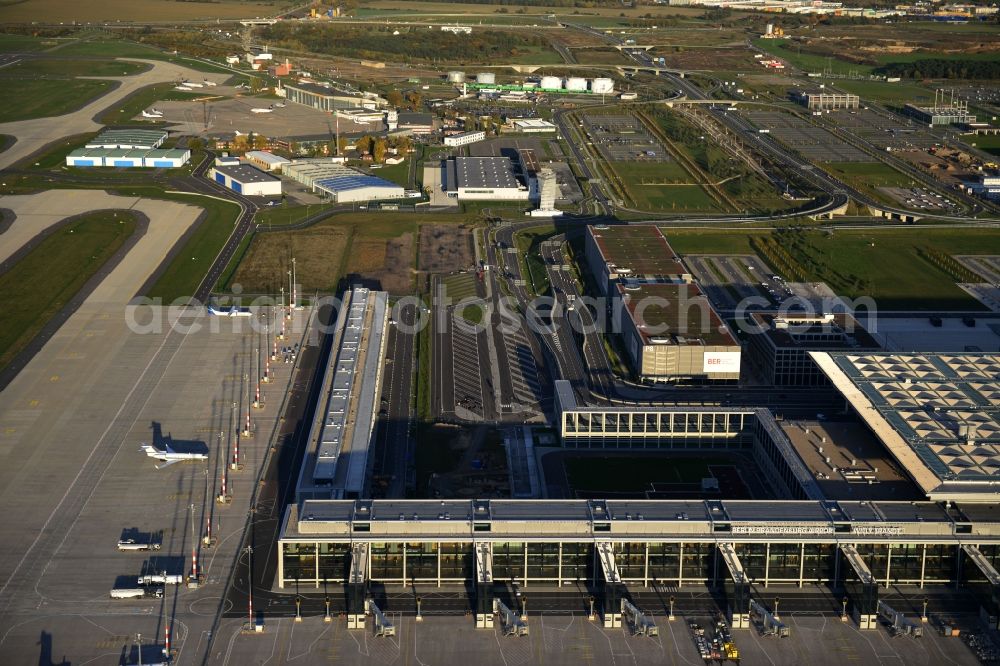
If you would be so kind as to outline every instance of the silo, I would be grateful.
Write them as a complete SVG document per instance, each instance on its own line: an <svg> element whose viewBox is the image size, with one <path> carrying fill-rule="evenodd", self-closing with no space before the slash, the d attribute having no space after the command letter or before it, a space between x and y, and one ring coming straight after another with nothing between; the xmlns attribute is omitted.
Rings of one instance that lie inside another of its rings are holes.
<svg viewBox="0 0 1000 666"><path fill-rule="evenodd" d="M586 79L581 77L571 77L566 80L565 86L567 90L579 92L586 91L588 87Z"/></svg>
<svg viewBox="0 0 1000 666"><path fill-rule="evenodd" d="M451 83L461 83L465 82L465 73L461 71L450 71L447 75L447 81Z"/></svg>
<svg viewBox="0 0 1000 666"><path fill-rule="evenodd" d="M496 84L496 77L495 73L489 72L481 72L477 74L476 79L477 83L482 84Z"/></svg>
<svg viewBox="0 0 1000 666"><path fill-rule="evenodd" d="M562 79L554 76L544 76L541 78L540 87L544 90L557 90L562 89Z"/></svg>
<svg viewBox="0 0 1000 666"><path fill-rule="evenodd" d="M591 87L591 91L596 94L608 94L613 92L614 86L613 80L609 78L596 78L592 80Z"/></svg>

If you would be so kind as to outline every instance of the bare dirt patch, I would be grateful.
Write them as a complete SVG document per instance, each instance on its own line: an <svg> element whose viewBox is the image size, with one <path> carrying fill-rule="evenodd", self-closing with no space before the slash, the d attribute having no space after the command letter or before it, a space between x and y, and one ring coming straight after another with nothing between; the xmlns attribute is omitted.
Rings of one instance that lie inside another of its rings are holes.
<svg viewBox="0 0 1000 666"><path fill-rule="evenodd" d="M357 239L352 243L347 270L348 275L359 277L364 280L378 282L380 288L394 295L407 295L413 292L414 233L408 232L397 237L386 239Z"/></svg>
<svg viewBox="0 0 1000 666"><path fill-rule="evenodd" d="M317 226L309 229L292 232L263 233L256 236L252 242L246 256L240 264L232 281L241 285L244 293L253 294L268 293L277 295L282 287L286 288L292 257L296 259L296 278L304 295L314 292L331 292L335 290L342 271L344 256L351 233L343 228L328 226Z"/></svg>
<svg viewBox="0 0 1000 666"><path fill-rule="evenodd" d="M471 228L463 226L439 225L423 225L420 230L420 240L419 267L421 271L447 273L474 268L475 255Z"/></svg>

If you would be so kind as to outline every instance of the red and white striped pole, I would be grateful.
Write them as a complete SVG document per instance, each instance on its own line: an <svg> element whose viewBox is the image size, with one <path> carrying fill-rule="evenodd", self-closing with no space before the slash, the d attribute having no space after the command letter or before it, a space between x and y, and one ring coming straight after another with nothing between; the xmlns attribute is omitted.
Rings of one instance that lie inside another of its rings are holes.
<svg viewBox="0 0 1000 666"><path fill-rule="evenodd" d="M263 379L264 383L270 383L269 368L270 358L265 357L265 370Z"/></svg>
<svg viewBox="0 0 1000 666"><path fill-rule="evenodd" d="M212 540L211 523L211 517L206 515L206 534L207 544L211 544Z"/></svg>
<svg viewBox="0 0 1000 666"><path fill-rule="evenodd" d="M170 646L170 624L168 620L165 625L165 640L163 652L165 656L169 657L171 653Z"/></svg>
<svg viewBox="0 0 1000 666"><path fill-rule="evenodd" d="M237 436L235 440L233 460L231 465L233 469L237 469L239 466L239 437Z"/></svg>
<svg viewBox="0 0 1000 666"><path fill-rule="evenodd" d="M192 561L191 576L192 580L197 581L198 579L198 568L196 548L192 544Z"/></svg>
<svg viewBox="0 0 1000 666"><path fill-rule="evenodd" d="M222 472L221 488L220 493L218 497L218 501L223 503L227 501L228 497L227 490L227 471L225 467L223 467Z"/></svg>
<svg viewBox="0 0 1000 666"><path fill-rule="evenodd" d="M256 385L255 395L254 406L259 408L261 406L260 397L260 383L259 379Z"/></svg>

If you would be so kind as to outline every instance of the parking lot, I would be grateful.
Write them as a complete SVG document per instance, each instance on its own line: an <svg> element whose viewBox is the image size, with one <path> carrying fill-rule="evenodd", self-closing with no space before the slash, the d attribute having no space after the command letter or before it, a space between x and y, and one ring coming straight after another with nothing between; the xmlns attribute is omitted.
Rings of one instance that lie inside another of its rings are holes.
<svg viewBox="0 0 1000 666"><path fill-rule="evenodd" d="M759 128L768 130L771 135L809 160L823 162L869 162L872 158L860 150L846 143L824 129L811 125L803 120L786 113L767 111L750 111L745 115Z"/></svg>
<svg viewBox="0 0 1000 666"><path fill-rule="evenodd" d="M932 192L926 188L916 187L912 188L890 187L880 187L879 190L890 196L899 203L910 209L914 209L938 211L959 211L958 205L943 195Z"/></svg>
<svg viewBox="0 0 1000 666"><path fill-rule="evenodd" d="M1000 284L1000 256L992 255L956 255L954 258L961 262L968 268L979 275L983 277L984 281L994 284Z"/></svg>
<svg viewBox="0 0 1000 666"><path fill-rule="evenodd" d="M630 114L613 115L599 114L582 114L582 121L589 138L608 162L630 162L634 161L653 162L662 162L671 160L665 148L650 132L638 118Z"/></svg>
<svg viewBox="0 0 1000 666"><path fill-rule="evenodd" d="M782 299L790 295L787 285L781 280L772 278L772 271L755 255L687 255L683 259L711 301L721 310L733 310L742 300L750 298L764 299L772 305L756 305L757 310L763 307L777 307Z"/></svg>
<svg viewBox="0 0 1000 666"><path fill-rule="evenodd" d="M925 126L912 120L900 120L880 114L870 109L860 109L856 111L840 111L824 115L824 120L832 122L866 140L883 150L889 148L895 151L902 150L926 150L940 140L930 134Z"/></svg>

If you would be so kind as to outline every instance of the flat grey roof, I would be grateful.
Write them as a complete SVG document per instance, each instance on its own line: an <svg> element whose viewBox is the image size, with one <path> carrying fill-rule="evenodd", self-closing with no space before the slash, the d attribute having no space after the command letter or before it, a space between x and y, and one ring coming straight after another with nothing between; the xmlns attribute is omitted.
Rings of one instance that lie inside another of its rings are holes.
<svg viewBox="0 0 1000 666"><path fill-rule="evenodd" d="M250 165L240 164L242 165L218 165L214 167L217 172L222 173L239 182L244 183L273 182L278 182L280 179L270 174L264 172Z"/></svg>
<svg viewBox="0 0 1000 666"><path fill-rule="evenodd" d="M507 157L458 157L454 158L456 174L457 188L517 189L522 186L514 175L514 163Z"/></svg>

